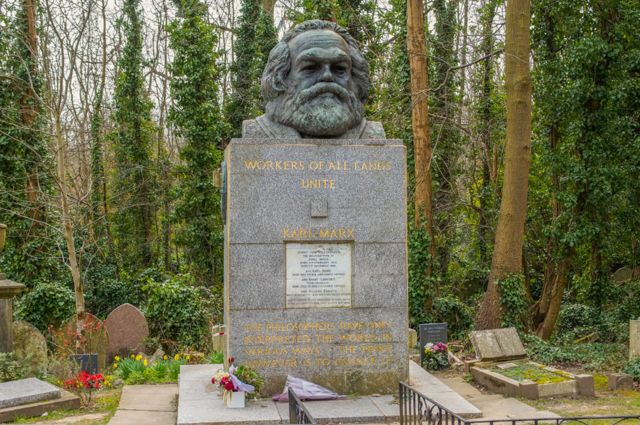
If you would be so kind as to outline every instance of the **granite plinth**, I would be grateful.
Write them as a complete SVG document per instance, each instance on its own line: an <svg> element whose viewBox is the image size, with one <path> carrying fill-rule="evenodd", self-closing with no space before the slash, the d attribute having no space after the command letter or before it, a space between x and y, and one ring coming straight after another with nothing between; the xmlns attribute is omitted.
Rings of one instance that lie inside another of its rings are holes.
<svg viewBox="0 0 640 425"><path fill-rule="evenodd" d="M38 401L28 403L0 409L0 423L10 422L18 418L26 418L39 416L51 411L63 409L79 409L81 405L80 398L74 394L64 390L60 390L60 394L59 398L52 399L48 400Z"/></svg>
<svg viewBox="0 0 640 425"><path fill-rule="evenodd" d="M407 300L406 197L405 148L400 140L382 140L234 139L225 151L227 207L225 234L225 294L226 356L234 356L237 363L255 367L265 378L264 395L270 395L281 392L287 374L302 377L339 392L360 394L396 392L398 382L408 377L407 331L408 323ZM292 252L306 254L318 251L318 258L292 256ZM338 243L334 254L328 253L327 244Z"/></svg>
<svg viewBox="0 0 640 425"><path fill-rule="evenodd" d="M61 394L60 388L36 378L28 378L19 380L11 381L0 383L0 409L46 400L60 398Z"/></svg>

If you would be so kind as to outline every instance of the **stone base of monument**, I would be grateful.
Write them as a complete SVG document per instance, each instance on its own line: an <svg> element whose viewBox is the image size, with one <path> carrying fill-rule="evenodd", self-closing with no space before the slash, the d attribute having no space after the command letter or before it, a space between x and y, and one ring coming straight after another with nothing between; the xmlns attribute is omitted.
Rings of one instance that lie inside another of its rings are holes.
<svg viewBox="0 0 640 425"><path fill-rule="evenodd" d="M238 424L288 424L288 403L275 403L268 399L253 400L248 395L245 408L237 409L228 408L218 391L216 385L211 384L211 378L223 365L185 365L180 368L177 425ZM399 407L396 394L351 397L342 400L306 401L304 405L315 420L320 424L339 423L390 423L399 421ZM410 383L416 390L437 401L456 413L466 418L480 417L483 413L440 381L422 369L416 363L410 362Z"/></svg>
<svg viewBox="0 0 640 425"><path fill-rule="evenodd" d="M60 409L75 409L80 407L80 399L75 395L36 378L29 378L20 380L5 382L0 384L0 423L11 421L19 417L31 417L40 416L44 413Z"/></svg>

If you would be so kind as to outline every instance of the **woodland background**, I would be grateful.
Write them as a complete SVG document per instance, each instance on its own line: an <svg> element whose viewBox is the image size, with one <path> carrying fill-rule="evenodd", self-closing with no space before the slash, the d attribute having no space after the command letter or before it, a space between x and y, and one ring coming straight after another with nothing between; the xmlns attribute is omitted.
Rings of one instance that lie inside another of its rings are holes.
<svg viewBox="0 0 640 425"><path fill-rule="evenodd" d="M164 345L203 347L210 324L222 321L222 228L219 193L213 178L229 139L240 136L241 121L263 113L258 82L269 52L280 34L305 19L318 18L339 22L359 41L371 68L372 92L367 108L368 118L383 122L388 137L403 139L408 149L409 203L430 198L430 208L410 208L410 324L447 320L454 338L463 338L470 329L487 325L481 303L490 281L497 297L489 307L494 325L516 325L532 348L547 360L615 362L625 357L628 320L640 317L640 89L640 5L637 0L534 0L515 12L531 20L529 57L532 117L528 184L513 187L529 195L523 210L522 254L515 245L516 268L497 275L493 253L505 177L507 132L506 8L503 0L319 0L147 0L0 0L0 220L9 226L8 246L0 258L0 268L9 278L26 284L30 291L16 302L15 315L44 329L84 310L102 317L119 304L129 302L144 309L156 339ZM426 60L425 86L413 86L407 38L420 41L417 55ZM416 179L415 144L426 142L432 150L425 164L431 183ZM412 114L420 102L429 109L422 127L412 126ZM630 269L628 279L612 279L613 272L624 266Z"/></svg>

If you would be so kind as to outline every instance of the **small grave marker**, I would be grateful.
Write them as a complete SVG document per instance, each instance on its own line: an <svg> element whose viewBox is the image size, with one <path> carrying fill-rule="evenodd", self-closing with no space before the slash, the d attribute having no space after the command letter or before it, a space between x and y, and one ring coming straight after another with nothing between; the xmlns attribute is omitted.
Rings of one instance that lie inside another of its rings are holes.
<svg viewBox="0 0 640 425"><path fill-rule="evenodd" d="M136 353L140 351L144 351L144 339L149 336L149 331L146 319L141 311L131 304L125 303L114 309L107 317L104 324L109 333L109 343L107 353L110 360L116 355L127 355L131 353Z"/></svg>
<svg viewBox="0 0 640 425"><path fill-rule="evenodd" d="M424 351L426 344L431 343L435 344L440 342L444 343L448 343L448 325L445 321L445 323L439 323L419 324L420 350L420 357L421 365L424 357Z"/></svg>
<svg viewBox="0 0 640 425"><path fill-rule="evenodd" d="M32 372L40 372L46 368L48 361L47 348L46 339L39 330L29 323L24 321L13 321L14 347L14 352L16 357L21 359L30 365L29 367Z"/></svg>

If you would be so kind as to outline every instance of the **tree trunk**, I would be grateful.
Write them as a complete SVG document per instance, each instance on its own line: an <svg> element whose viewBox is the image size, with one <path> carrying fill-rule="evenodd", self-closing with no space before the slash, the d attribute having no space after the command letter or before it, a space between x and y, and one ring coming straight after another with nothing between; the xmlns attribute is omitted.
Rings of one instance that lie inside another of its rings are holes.
<svg viewBox="0 0 640 425"><path fill-rule="evenodd" d="M430 236L430 245L429 250L431 257L430 264L426 272L430 277L432 273L432 263L435 256L435 241L433 229L432 204L432 191L431 170L432 148L430 142L428 114L428 80L423 5L422 0L408 0L407 7L407 48L410 66L412 107L412 124L414 144L415 174L416 185L415 190L415 221L416 227L424 227Z"/></svg>
<svg viewBox="0 0 640 425"><path fill-rule="evenodd" d="M66 243L68 256L69 266L72 276L74 287L76 312L79 324L85 312L85 304L83 286L77 254L75 249L73 224L71 220L69 208L65 170L67 168L65 154L66 147L63 139L60 111L55 111L55 134L57 154L57 168L58 182L60 191L61 209L61 216L63 228L63 232Z"/></svg>
<svg viewBox="0 0 640 425"><path fill-rule="evenodd" d="M29 77L25 82L26 86L24 90L24 94L21 100L21 120L25 129L32 129L39 112L34 85L36 80L37 68L37 44L36 21L36 5L35 0L24 0L23 5L25 16L25 22L26 26L24 36L24 42L29 51L28 66ZM39 161L34 161L29 166L26 184L26 198L30 206L29 215L32 227L39 226L43 219L42 211L38 201L40 190L37 165ZM31 141L26 141L29 145Z"/></svg>
<svg viewBox="0 0 640 425"><path fill-rule="evenodd" d="M501 327L501 305L496 281L513 274L520 274L522 270L522 253L524 238L524 226L527 208L528 175L530 166L531 150L531 81L529 67L529 46L530 5L529 0L508 0L506 11L505 67L507 109L507 134L505 160L504 182L490 275L486 293L476 318L476 329L487 329Z"/></svg>

